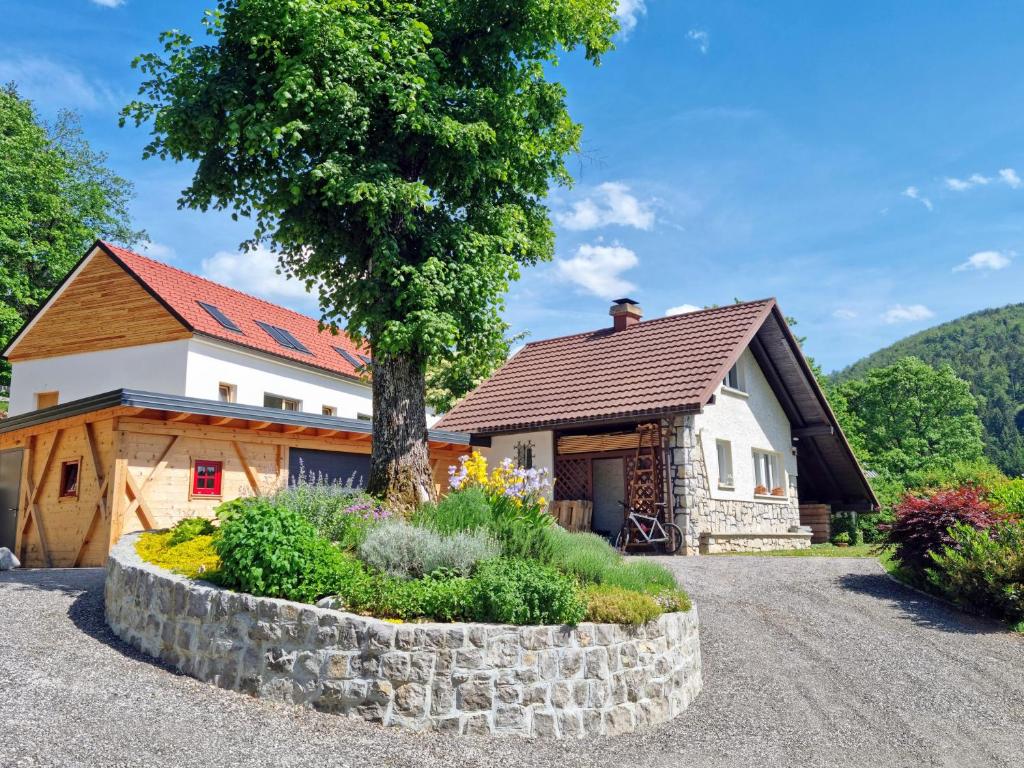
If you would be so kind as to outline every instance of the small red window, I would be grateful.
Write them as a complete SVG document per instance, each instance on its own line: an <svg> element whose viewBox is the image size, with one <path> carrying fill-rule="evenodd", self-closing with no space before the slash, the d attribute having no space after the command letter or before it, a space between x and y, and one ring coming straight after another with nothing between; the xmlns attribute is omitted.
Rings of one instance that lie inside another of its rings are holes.
<svg viewBox="0 0 1024 768"><path fill-rule="evenodd" d="M78 497L78 487L80 462L77 460L63 462L61 466L60 481L60 498Z"/></svg>
<svg viewBox="0 0 1024 768"><path fill-rule="evenodd" d="M221 496L222 461L195 460L193 467L193 482L192 495Z"/></svg>

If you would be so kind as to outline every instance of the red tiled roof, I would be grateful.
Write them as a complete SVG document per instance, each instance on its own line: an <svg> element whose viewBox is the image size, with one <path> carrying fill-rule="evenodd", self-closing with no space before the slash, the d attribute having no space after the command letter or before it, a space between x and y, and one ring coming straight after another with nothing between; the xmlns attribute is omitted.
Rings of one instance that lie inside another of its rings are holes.
<svg viewBox="0 0 1024 768"><path fill-rule="evenodd" d="M706 404L721 380L771 312L775 299L766 299L641 322L616 332L610 327L590 332L530 343L448 413L436 426L444 429L484 433L546 426L570 422L647 415L701 407Z"/></svg>
<svg viewBox="0 0 1024 768"><path fill-rule="evenodd" d="M144 285L194 332L355 379L365 377L332 347L339 347L353 354L369 355L367 349L355 345L342 331L335 335L328 330L320 331L318 320L235 290L117 246L103 242L101 246ZM311 352L307 354L280 345L257 325L256 320L287 330ZM225 328L196 302L198 301L216 306L242 330L241 334Z"/></svg>

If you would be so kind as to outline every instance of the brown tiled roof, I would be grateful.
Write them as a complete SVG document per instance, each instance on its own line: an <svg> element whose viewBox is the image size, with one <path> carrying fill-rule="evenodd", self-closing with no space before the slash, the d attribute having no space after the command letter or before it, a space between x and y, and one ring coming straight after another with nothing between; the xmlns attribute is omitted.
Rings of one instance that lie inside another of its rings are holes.
<svg viewBox="0 0 1024 768"><path fill-rule="evenodd" d="M623 418L699 408L707 403L719 383L776 305L773 298L641 322L616 332L609 327L590 332L530 343L440 420L438 428L479 433L498 432L592 420Z"/></svg>

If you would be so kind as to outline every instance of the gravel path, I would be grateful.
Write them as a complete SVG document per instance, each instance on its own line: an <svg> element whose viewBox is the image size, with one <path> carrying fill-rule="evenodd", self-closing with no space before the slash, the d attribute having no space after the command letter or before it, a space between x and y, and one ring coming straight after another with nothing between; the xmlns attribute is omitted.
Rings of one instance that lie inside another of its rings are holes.
<svg viewBox="0 0 1024 768"><path fill-rule="evenodd" d="M681 574L701 610L706 690L682 717L644 735L585 742L528 742L516 739L488 740L422 735L261 701L211 687L158 666L112 637L102 620L102 570L28 571L0 574L0 766L233 766L237 765L413 767L512 766L856 766L1019 766L1024 748L1024 638L961 615L890 582L873 560L706 557L665 560Z"/></svg>

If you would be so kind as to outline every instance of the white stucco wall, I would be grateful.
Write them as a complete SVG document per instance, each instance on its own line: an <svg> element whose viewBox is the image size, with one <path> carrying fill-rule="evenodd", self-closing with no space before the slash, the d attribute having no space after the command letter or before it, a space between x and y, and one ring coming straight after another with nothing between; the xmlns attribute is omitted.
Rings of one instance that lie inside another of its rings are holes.
<svg viewBox="0 0 1024 768"><path fill-rule="evenodd" d="M57 391L61 403L122 388L129 388L175 395L186 395L185 376L189 340L180 340L163 343L13 362L9 414L14 415L35 410L35 393Z"/></svg>
<svg viewBox="0 0 1024 768"><path fill-rule="evenodd" d="M695 425L706 462L711 499L749 501L754 499L755 476L753 454L754 449L776 452L780 457L780 465L785 473L787 495L796 493L797 461L792 449L790 423L761 369L748 348L740 358L741 374L747 395L735 393L719 385L715 402L695 417ZM720 489L718 483L719 474L717 444L718 439L731 441L734 484L734 490Z"/></svg>
<svg viewBox="0 0 1024 768"><path fill-rule="evenodd" d="M554 435L553 431L538 431L492 436L491 447L483 447L478 450L487 458L489 468L499 465L506 457L515 460L516 456L515 446L520 442L528 441L533 443L533 466L537 469L546 468L550 478L554 478L554 458L555 454Z"/></svg>
<svg viewBox="0 0 1024 768"><path fill-rule="evenodd" d="M231 384L237 388L237 402L241 404L263 406L265 393L301 401L301 411L320 414L324 405L335 407L339 417L356 418L359 413L372 414L372 392L370 386L274 359L231 346L203 339L195 338L188 341L188 356L185 392L186 396L217 400L219 383Z"/></svg>

